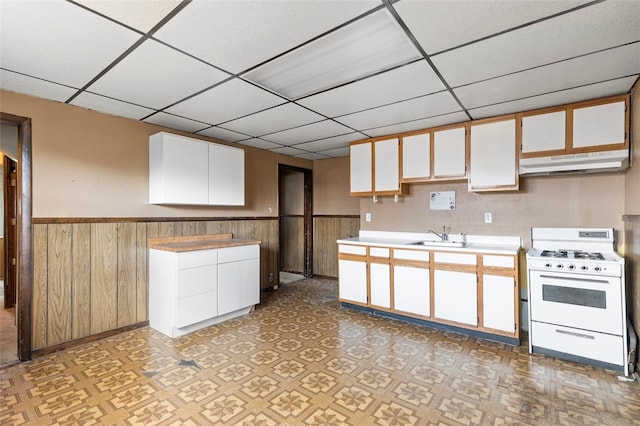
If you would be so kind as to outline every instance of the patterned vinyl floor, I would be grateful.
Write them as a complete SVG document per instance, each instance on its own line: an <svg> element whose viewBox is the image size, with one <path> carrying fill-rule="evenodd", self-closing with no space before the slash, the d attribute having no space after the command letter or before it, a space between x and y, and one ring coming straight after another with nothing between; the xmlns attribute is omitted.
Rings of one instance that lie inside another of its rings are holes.
<svg viewBox="0 0 640 426"><path fill-rule="evenodd" d="M246 316L172 340L146 327L0 370L0 425L96 424L113 425L405 425L409 424L486 425L518 424L539 425L640 425L640 384L620 382L613 372L538 355L529 355L525 344L518 348L378 317L338 307L336 280L311 279L281 286L278 291L263 294L263 304Z"/></svg>

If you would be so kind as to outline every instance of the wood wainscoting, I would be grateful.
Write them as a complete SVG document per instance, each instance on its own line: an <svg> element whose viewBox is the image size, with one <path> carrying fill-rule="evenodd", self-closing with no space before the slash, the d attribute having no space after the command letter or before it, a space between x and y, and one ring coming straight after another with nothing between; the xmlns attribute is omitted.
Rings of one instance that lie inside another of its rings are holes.
<svg viewBox="0 0 640 426"><path fill-rule="evenodd" d="M318 215L314 217L314 249L313 254L314 274L329 277L338 277L338 247L336 241L351 236L358 236L360 225L360 215Z"/></svg>
<svg viewBox="0 0 640 426"><path fill-rule="evenodd" d="M263 218L226 218L217 220L209 218L185 219L168 218L100 219L40 218L33 221L34 274L32 300L32 351L54 346L148 321L148 296L147 239L153 237L167 237L230 233L237 238L261 240L261 289L273 286L269 279L270 272L277 276L278 218Z"/></svg>

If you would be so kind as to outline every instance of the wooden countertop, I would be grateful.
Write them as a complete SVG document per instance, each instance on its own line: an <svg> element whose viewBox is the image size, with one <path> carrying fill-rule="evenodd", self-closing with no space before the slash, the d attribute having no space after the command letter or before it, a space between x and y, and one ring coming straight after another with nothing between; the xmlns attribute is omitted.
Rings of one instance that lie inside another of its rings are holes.
<svg viewBox="0 0 640 426"><path fill-rule="evenodd" d="M215 249L247 245L261 244L261 240L253 240L233 238L231 234L214 234L210 235L187 236L175 237L148 238L148 248L173 252L184 252L200 250Z"/></svg>

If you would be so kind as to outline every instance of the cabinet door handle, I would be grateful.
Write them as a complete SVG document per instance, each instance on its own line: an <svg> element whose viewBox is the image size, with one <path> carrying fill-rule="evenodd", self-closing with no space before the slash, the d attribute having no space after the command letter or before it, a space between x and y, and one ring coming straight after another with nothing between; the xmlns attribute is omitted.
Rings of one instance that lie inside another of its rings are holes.
<svg viewBox="0 0 640 426"><path fill-rule="evenodd" d="M591 335L563 330L556 329L555 331L560 334L570 335L571 336L583 338L593 340L595 339L595 336Z"/></svg>

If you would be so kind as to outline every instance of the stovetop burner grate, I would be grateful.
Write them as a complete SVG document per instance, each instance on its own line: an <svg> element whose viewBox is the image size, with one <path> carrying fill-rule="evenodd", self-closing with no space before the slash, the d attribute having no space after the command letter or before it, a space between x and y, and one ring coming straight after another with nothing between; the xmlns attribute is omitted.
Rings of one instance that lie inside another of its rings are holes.
<svg viewBox="0 0 640 426"><path fill-rule="evenodd" d="M587 252L580 250L569 250L562 249L558 250L543 250L541 254L542 257L548 257L561 258L574 259L597 260L604 260L604 256L598 252Z"/></svg>

